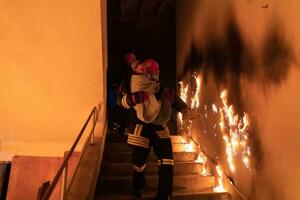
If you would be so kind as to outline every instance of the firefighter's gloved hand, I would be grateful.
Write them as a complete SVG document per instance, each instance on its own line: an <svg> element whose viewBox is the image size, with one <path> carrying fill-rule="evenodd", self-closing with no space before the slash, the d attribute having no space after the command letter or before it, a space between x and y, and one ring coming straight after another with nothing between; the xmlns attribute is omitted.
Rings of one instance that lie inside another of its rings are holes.
<svg viewBox="0 0 300 200"><path fill-rule="evenodd" d="M127 109L129 109L137 104L143 103L149 99L149 97L146 92L136 92L132 94L122 95L124 96L119 96L118 101L118 105L119 105Z"/></svg>
<svg viewBox="0 0 300 200"><path fill-rule="evenodd" d="M136 92L130 95L129 96L131 101L131 105L134 106L134 105L146 102L149 98L148 94L145 92Z"/></svg>
<svg viewBox="0 0 300 200"><path fill-rule="evenodd" d="M176 92L174 90L167 88L169 89L165 89L164 94L168 99L171 105L173 105L174 102L176 97Z"/></svg>

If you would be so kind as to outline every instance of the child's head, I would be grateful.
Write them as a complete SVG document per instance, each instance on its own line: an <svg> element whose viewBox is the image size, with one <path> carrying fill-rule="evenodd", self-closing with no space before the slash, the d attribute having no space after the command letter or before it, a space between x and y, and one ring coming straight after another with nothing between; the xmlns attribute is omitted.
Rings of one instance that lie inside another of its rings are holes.
<svg viewBox="0 0 300 200"><path fill-rule="evenodd" d="M159 77L159 66L157 62L153 59L147 59L143 62L142 62L139 60L135 60L132 62L131 63L131 68L134 74L145 75L149 80L154 81L158 81Z"/></svg>

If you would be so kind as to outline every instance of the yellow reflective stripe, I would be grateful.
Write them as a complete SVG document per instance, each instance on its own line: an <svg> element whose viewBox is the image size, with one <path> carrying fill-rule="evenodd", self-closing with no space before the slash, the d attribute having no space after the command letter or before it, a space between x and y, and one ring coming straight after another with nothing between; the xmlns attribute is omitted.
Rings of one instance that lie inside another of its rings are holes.
<svg viewBox="0 0 300 200"><path fill-rule="evenodd" d="M126 101L127 97L127 95L124 95L122 98L122 104L125 108L130 109L130 107L127 103L127 99Z"/></svg>
<svg viewBox="0 0 300 200"><path fill-rule="evenodd" d="M138 172L143 172L146 166L146 164L145 164L141 167L139 167L135 165L133 165L133 169Z"/></svg>
<svg viewBox="0 0 300 200"><path fill-rule="evenodd" d="M144 143L142 143L135 141L128 141L127 143L131 145L138 146L146 149L150 148L148 147L150 146Z"/></svg>
<svg viewBox="0 0 300 200"><path fill-rule="evenodd" d="M139 124L138 124L135 126L134 135L140 136L142 129L143 125Z"/></svg>
<svg viewBox="0 0 300 200"><path fill-rule="evenodd" d="M160 164L167 165L174 165L174 163L173 159L162 159L158 161L158 165L162 165Z"/></svg>
<svg viewBox="0 0 300 200"><path fill-rule="evenodd" d="M141 136L138 136L131 134L128 135L127 143L129 144L138 146L143 147L147 149L149 148L149 143L150 143L149 139L145 138Z"/></svg>
<svg viewBox="0 0 300 200"><path fill-rule="evenodd" d="M169 138L170 136L169 132L168 132L164 130L165 131L156 131L157 135L161 138Z"/></svg>

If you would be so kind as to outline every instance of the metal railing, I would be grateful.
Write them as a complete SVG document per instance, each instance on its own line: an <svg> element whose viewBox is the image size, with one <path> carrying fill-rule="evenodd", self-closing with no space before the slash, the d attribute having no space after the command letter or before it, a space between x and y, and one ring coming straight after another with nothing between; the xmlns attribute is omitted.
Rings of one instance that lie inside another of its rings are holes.
<svg viewBox="0 0 300 200"><path fill-rule="evenodd" d="M100 108L100 104L97 108L96 105L92 110L84 124L81 130L73 144L71 148L65 157L62 163L50 185L48 184L47 188L45 188L45 184L39 188L38 200L48 200L53 192L61 176L62 176L61 192L60 199L64 200L67 192L69 191L75 176L77 170L85 151L87 146L89 142L93 145L94 143L94 132L97 120L98 120L98 113ZM82 148L79 158L78 162L77 162L72 174L69 179L69 181L67 180L68 164L69 161L85 130L91 120L93 116L93 121L92 128Z"/></svg>

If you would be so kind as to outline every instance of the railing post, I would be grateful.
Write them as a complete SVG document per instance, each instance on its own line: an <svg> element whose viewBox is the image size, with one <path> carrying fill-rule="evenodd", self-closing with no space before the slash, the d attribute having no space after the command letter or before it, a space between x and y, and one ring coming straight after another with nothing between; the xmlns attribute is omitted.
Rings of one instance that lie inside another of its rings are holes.
<svg viewBox="0 0 300 200"><path fill-rule="evenodd" d="M61 191L60 200L64 200L65 198L66 189L67 181L68 163L63 170L62 178L61 187Z"/></svg>

